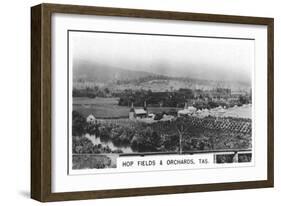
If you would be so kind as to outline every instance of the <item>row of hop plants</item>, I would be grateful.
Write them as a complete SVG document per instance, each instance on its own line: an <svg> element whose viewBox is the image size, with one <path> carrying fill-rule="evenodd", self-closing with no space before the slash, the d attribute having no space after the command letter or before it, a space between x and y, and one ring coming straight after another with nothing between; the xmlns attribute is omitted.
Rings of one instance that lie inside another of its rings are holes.
<svg viewBox="0 0 281 206"><path fill-rule="evenodd" d="M193 117L187 116L189 117L185 117L185 122L190 123L195 127L208 129L217 130L227 130L235 132L251 134L252 128L252 123L248 119L236 118L221 118L217 119L212 117L207 117L203 118Z"/></svg>

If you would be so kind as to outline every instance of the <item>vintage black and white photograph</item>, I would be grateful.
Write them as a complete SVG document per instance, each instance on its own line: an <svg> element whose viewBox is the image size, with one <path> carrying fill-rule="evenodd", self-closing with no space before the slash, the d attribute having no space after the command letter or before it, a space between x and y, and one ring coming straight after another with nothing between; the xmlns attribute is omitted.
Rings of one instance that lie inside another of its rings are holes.
<svg viewBox="0 0 281 206"><path fill-rule="evenodd" d="M31 197L42 202L134 196L201 192L274 187L274 18L234 15L199 13L177 11L149 10L126 8L52 4L41 4L31 8L31 156Z"/></svg>
<svg viewBox="0 0 281 206"><path fill-rule="evenodd" d="M254 39L221 37L136 33L130 33L99 31L89 31L69 30L68 35L68 47L69 79L68 83L69 97L69 110L70 120L69 127L70 156L73 170L118 168L117 163L118 158L127 157L160 157L164 155L179 155L179 156L204 154L213 155L213 165L236 165L253 162L253 138L252 123L253 119L252 84L254 76ZM173 160L172 164L186 164L179 159Z"/></svg>

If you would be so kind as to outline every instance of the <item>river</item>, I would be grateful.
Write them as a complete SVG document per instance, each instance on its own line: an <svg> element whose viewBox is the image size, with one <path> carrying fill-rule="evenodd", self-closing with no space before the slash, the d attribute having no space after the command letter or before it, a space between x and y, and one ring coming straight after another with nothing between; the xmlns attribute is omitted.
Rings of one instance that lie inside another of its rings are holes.
<svg viewBox="0 0 281 206"><path fill-rule="evenodd" d="M86 134L85 137L92 141L93 144L96 145L101 144L103 146L107 146L112 150L120 150L124 153L131 153L133 152L131 148L129 147L119 146L115 146L113 142L109 140L110 141L105 142L101 141L101 139L100 138L95 136L95 135Z"/></svg>

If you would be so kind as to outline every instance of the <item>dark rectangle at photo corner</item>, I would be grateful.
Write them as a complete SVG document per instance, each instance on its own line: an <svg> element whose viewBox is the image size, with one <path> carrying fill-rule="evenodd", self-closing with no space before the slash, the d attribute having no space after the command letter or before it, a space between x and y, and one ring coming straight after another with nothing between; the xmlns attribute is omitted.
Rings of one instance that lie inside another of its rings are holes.
<svg viewBox="0 0 281 206"><path fill-rule="evenodd" d="M273 131L273 104L274 100L273 93L273 26L273 18L233 16L177 12L141 10L82 6L50 4L43 4L32 7L31 12L31 113L31 197L42 202L72 200L132 196L168 194L177 193L196 192L254 188L273 187L274 173L273 156L274 152ZM268 45L267 49L268 55L267 69L268 73L268 108L267 158L267 180L225 183L192 185L140 188L76 192L53 193L51 189L51 181L52 177L51 168L51 71L51 16L55 13L62 13L88 15L113 16L178 20L211 22L232 23L260 25L267 26L268 35L267 39Z"/></svg>
<svg viewBox="0 0 281 206"><path fill-rule="evenodd" d="M235 154L225 154L215 155L216 160L215 158L217 164L230 163L234 163L251 162L252 158L252 153L245 153L241 154L238 154L236 161L234 159Z"/></svg>

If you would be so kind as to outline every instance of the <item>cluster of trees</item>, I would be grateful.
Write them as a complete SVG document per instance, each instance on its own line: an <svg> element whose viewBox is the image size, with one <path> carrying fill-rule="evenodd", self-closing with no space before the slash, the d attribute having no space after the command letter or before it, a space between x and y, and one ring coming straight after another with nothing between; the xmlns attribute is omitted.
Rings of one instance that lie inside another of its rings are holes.
<svg viewBox="0 0 281 206"><path fill-rule="evenodd" d="M120 98L118 104L121 106L130 106L132 102L136 106L143 106L145 101L148 106L159 107L184 107L185 103L192 105L198 109L211 109L220 106L228 108L228 107L232 107L235 105L242 106L240 105L251 103L251 97L241 95L237 99L228 101L224 99L216 98L215 100L211 98L208 94L204 95L199 95L195 97L194 91L190 89L180 89L176 91L156 92L152 92L151 90L145 91L147 90L140 90L136 91L130 90L125 90L122 92L114 95ZM218 90L217 93L221 92L224 96L225 91Z"/></svg>
<svg viewBox="0 0 281 206"><path fill-rule="evenodd" d="M238 101L239 103L237 104L241 104L237 106L239 106L244 104L248 104L251 103L251 98L247 96L244 96L240 95Z"/></svg>
<svg viewBox="0 0 281 206"><path fill-rule="evenodd" d="M95 134L99 135L98 133L99 129L99 125L97 124L89 124L86 122L86 118L82 116L79 112L75 111L73 111L72 114L72 136L82 136L82 135L87 133L90 134Z"/></svg>
<svg viewBox="0 0 281 206"><path fill-rule="evenodd" d="M73 111L72 114L72 136L80 136L85 133L85 129L87 125L86 123L87 123L85 118L78 112L77 111Z"/></svg>
<svg viewBox="0 0 281 206"><path fill-rule="evenodd" d="M106 125L100 126L100 136L101 141L107 142L110 141L116 146L131 147L133 151L140 152L145 152L158 151L161 143L161 139L159 135L149 127L143 128L142 129L134 127L126 126L115 125L111 124L113 125Z"/></svg>
<svg viewBox="0 0 281 206"><path fill-rule="evenodd" d="M110 96L110 90L107 88L101 88L97 86L93 87L95 88L87 87L85 89L81 89L73 88L72 95L74 97L86 97L90 98L101 97L106 97Z"/></svg>
<svg viewBox="0 0 281 206"><path fill-rule="evenodd" d="M137 90L139 91L126 90L118 95L120 99L118 104L121 106L127 106L131 104L133 102L135 106L143 106L145 100L149 106L154 106L159 107L157 106L166 107L183 107L185 103L186 102L190 101L195 98L194 97L193 91L190 89L179 89L179 90L171 92L170 91L162 92L152 92L151 90L145 91L147 90Z"/></svg>
<svg viewBox="0 0 281 206"><path fill-rule="evenodd" d="M72 150L73 154L91 154L106 153L110 153L113 151L107 146L103 146L100 144L95 145L87 138L83 136L80 137L76 136L72 138Z"/></svg>
<svg viewBox="0 0 281 206"><path fill-rule="evenodd" d="M152 152L159 151L162 149L161 146L162 140L159 134L150 127L147 127L147 128L136 133L133 137L131 141L131 147L134 151L143 152Z"/></svg>

